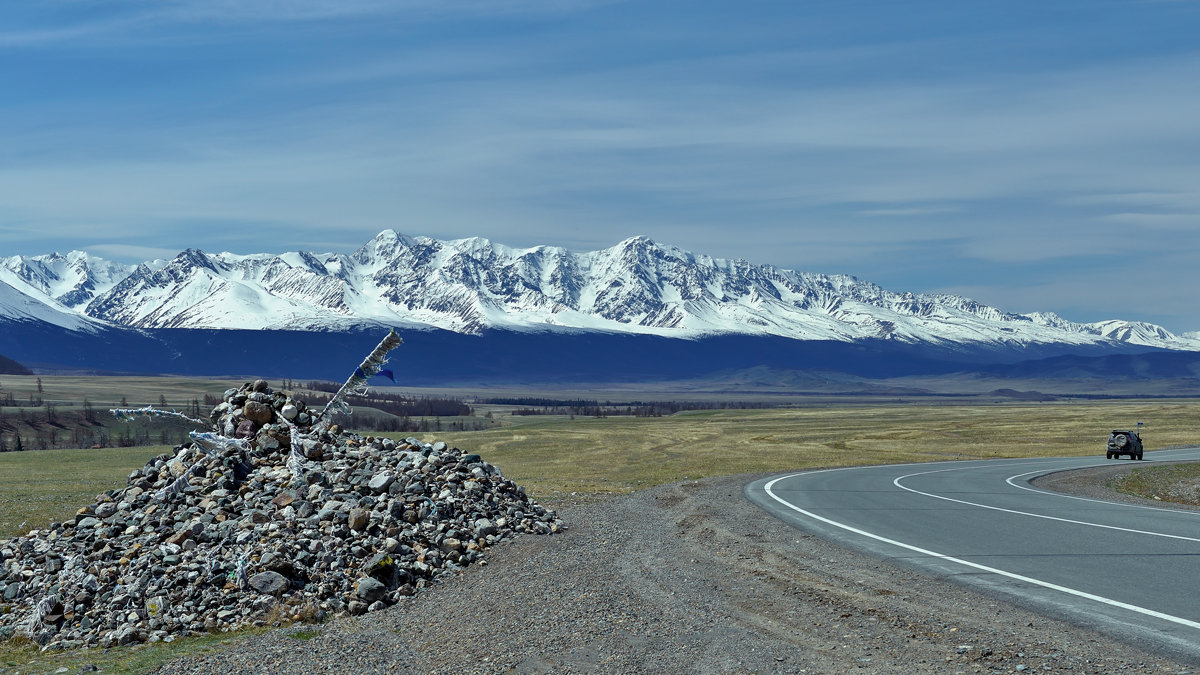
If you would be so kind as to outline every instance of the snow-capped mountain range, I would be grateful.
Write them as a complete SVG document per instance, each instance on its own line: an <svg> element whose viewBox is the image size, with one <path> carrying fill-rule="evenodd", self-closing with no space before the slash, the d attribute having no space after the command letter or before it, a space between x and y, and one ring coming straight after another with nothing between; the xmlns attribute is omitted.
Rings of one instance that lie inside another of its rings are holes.
<svg viewBox="0 0 1200 675"><path fill-rule="evenodd" d="M726 334L770 335L802 340L852 341L877 338L908 343L1010 347L1047 344L1135 346L1200 351L1200 334L1176 335L1154 324L1118 320L1077 324L1050 313L1014 314L955 295L896 293L850 276L806 273L694 254L637 236L604 250L581 253L550 246L516 249L478 238L447 241L401 235L388 229L351 254L212 254L190 248L171 259L122 266L81 252L0 258L0 316L19 321L43 321L74 331L100 330L105 327L312 330L333 330L373 324L412 328L433 327L471 335L489 329L623 332L687 338Z"/></svg>

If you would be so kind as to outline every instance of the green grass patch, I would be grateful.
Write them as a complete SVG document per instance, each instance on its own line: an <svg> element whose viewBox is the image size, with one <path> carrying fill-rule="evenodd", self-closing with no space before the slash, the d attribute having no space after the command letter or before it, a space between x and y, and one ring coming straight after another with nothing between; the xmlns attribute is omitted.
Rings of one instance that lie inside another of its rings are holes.
<svg viewBox="0 0 1200 675"><path fill-rule="evenodd" d="M142 467L152 457L172 450L171 446L146 446L132 448L82 449L12 452L0 454L0 537L9 537L73 517L78 508L94 502L97 495L108 490L124 487L126 478L133 469Z"/></svg>
<svg viewBox="0 0 1200 675"><path fill-rule="evenodd" d="M20 638L0 642L0 672L16 672L32 674L53 673L63 668L68 669L62 672L78 672L87 665L94 665L103 673L143 673L148 672L174 659L189 655L196 655L217 651L230 643L248 636L265 632L262 627L243 630L181 638L168 643L163 642L105 649L82 649L57 652L41 652L39 646L26 639Z"/></svg>
<svg viewBox="0 0 1200 675"><path fill-rule="evenodd" d="M1108 482L1109 487L1121 492L1146 499L1193 505L1200 505L1200 463L1193 463L1139 468Z"/></svg>

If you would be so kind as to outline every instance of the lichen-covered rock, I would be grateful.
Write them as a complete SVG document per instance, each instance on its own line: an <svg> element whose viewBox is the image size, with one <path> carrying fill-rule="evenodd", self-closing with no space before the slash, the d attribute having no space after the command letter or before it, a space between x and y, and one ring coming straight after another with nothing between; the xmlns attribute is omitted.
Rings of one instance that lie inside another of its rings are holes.
<svg viewBox="0 0 1200 675"><path fill-rule="evenodd" d="M131 473L126 487L105 492L71 519L0 543L0 595L10 611L0 614L0 636L24 634L51 648L119 645L255 624L271 614L314 616L377 611L426 586L440 575L459 571L480 560L491 545L520 533L552 533L564 528L555 513L538 505L493 465L441 443L425 444L411 438L401 441L343 433L335 425L323 430L304 404L258 381L227 392L210 417L222 438L197 439ZM297 409L294 423L277 413L290 405ZM267 422L249 419L246 410Z"/></svg>

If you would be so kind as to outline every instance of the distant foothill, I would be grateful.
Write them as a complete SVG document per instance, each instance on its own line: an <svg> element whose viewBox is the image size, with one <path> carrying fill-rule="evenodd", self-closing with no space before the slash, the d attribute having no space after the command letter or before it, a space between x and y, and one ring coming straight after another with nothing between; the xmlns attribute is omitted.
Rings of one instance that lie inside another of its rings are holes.
<svg viewBox="0 0 1200 675"><path fill-rule="evenodd" d="M1 355L0 356L0 374L15 375L33 375L32 371L16 361Z"/></svg>

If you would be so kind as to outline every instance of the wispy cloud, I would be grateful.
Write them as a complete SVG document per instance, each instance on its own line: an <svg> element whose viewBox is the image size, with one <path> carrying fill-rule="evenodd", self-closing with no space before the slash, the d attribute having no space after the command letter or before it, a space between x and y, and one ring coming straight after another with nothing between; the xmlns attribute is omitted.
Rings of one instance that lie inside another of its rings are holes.
<svg viewBox="0 0 1200 675"><path fill-rule="evenodd" d="M461 19L484 19L509 16L561 15L623 0L456 0L450 3L431 0L257 0L250 2L235 0L113 0L102 5L85 0L61 0L55 3L30 4L13 14L28 20L24 28L0 29L0 48L70 43L77 47L82 39L99 38L108 43L106 38L119 37L137 42L161 40L153 31L174 27L203 24L225 25L310 23L340 21L371 21L382 20L416 24ZM222 40L228 36L217 34L211 40Z"/></svg>
<svg viewBox="0 0 1200 675"><path fill-rule="evenodd" d="M1102 220L1124 224L1138 226L1145 229L1180 229L1200 233L1200 213L1142 213L1122 212L1103 216Z"/></svg>
<svg viewBox="0 0 1200 675"><path fill-rule="evenodd" d="M883 208L862 210L857 212L859 215L877 217L917 217L957 212L961 210L960 208L944 206L942 207L916 207L894 208Z"/></svg>
<svg viewBox="0 0 1200 675"><path fill-rule="evenodd" d="M217 19L229 21L303 21L380 16L404 16L429 19L464 16L492 16L509 14L569 12L619 0L456 0L450 3L437 0L258 0L249 3L238 0L170 0L151 4L158 6L152 10L160 16L187 19Z"/></svg>
<svg viewBox="0 0 1200 675"><path fill-rule="evenodd" d="M127 263L141 262L150 260L174 258L182 249L167 248L117 243L104 243L84 246L83 249L99 257Z"/></svg>
<svg viewBox="0 0 1200 675"><path fill-rule="evenodd" d="M595 249L636 233L714 255L919 284L969 283L983 269L1082 268L1116 249L1146 261L1162 250L1198 249L1192 215L1200 212L1200 166L1197 162L1200 61L1189 35L1155 13L1157 32L1112 25L1125 51L1101 50L1095 33L1080 38L1064 25L1016 21L1043 4L1018 3L995 24L948 3L902 13L878 2L879 22L864 24L859 13L830 3L766 3L761 15L698 5L686 17L663 4L536 0L486 2L270 0L266 2L129 0L104 4L69 0L22 7L28 19L0 32L0 48L30 47L0 112L6 151L0 158L0 243L77 240L89 227L122 231L107 245L278 250L340 240L351 250L384 227L433 236L484 235L516 246L547 242Z"/></svg>

